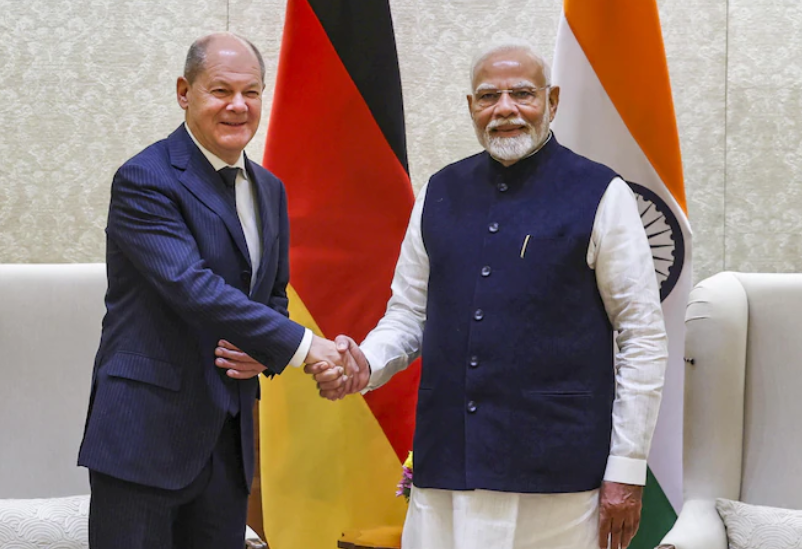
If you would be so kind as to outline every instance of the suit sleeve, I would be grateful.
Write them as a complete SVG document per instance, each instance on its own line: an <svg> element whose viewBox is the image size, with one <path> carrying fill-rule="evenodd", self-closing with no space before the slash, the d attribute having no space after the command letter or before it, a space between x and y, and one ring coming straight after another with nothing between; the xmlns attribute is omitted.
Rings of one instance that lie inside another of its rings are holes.
<svg viewBox="0 0 802 549"><path fill-rule="evenodd" d="M278 209L279 229L278 239L279 251L278 267L268 304L274 310L289 318L288 306L289 302L286 289L289 282L289 223L288 219L286 195L283 185L280 185L280 200ZM290 366L298 368L302 366L311 346L313 335L309 328L304 328L302 340L288 364ZM266 375L271 376L273 372L265 371Z"/></svg>
<svg viewBox="0 0 802 549"><path fill-rule="evenodd" d="M144 166L132 163L122 166L115 176L112 187L107 234L166 303L190 325L215 333L230 341L274 372L280 374L296 351L305 329L287 318L286 286L289 274L286 257L287 220L284 206L282 218L282 266L268 306L250 299L208 268L163 176Z"/></svg>

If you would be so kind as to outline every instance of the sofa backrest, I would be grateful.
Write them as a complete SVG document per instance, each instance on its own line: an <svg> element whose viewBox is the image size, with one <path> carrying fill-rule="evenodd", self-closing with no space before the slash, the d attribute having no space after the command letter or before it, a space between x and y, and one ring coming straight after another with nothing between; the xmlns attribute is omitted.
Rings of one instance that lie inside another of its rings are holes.
<svg viewBox="0 0 802 549"><path fill-rule="evenodd" d="M85 470L77 467L76 462L86 414L93 362L100 336L106 286L105 264L74 264L54 265L38 264L34 265L0 265L0 439L0 498L44 498L89 493L88 478Z"/></svg>
<svg viewBox="0 0 802 549"><path fill-rule="evenodd" d="M691 292L687 313L684 443L684 499L722 497L757 504L800 509L802 505L802 408L802 274L750 274L725 272L702 281Z"/></svg>

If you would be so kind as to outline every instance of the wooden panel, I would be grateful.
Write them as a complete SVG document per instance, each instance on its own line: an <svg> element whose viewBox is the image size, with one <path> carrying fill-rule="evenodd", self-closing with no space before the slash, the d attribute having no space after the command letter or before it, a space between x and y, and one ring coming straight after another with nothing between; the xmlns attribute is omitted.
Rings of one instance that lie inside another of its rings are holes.
<svg viewBox="0 0 802 549"><path fill-rule="evenodd" d="M337 547L341 549L399 549L401 545L401 541L402 527L386 527L348 531L343 533L341 539L337 542Z"/></svg>

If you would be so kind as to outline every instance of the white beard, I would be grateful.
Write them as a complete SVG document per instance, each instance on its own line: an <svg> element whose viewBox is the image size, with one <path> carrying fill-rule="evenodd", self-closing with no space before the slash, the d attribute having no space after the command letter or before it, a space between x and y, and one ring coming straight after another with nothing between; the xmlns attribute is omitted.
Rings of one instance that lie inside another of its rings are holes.
<svg viewBox="0 0 802 549"><path fill-rule="evenodd" d="M536 147L538 143L534 139L532 133L526 133L512 137L501 137L486 135L485 149L495 158L506 161L517 161L531 153Z"/></svg>
<svg viewBox="0 0 802 549"><path fill-rule="evenodd" d="M544 114L538 128L527 123L523 118L517 117L506 119L492 119L483 132L478 129L474 122L474 128L480 144L496 159L509 162L514 162L526 157L539 148L545 141L549 134L550 128L550 121L548 115ZM524 133L513 137L500 137L492 135L490 131L495 128L507 124L524 126ZM548 102L546 106L547 113L549 107Z"/></svg>

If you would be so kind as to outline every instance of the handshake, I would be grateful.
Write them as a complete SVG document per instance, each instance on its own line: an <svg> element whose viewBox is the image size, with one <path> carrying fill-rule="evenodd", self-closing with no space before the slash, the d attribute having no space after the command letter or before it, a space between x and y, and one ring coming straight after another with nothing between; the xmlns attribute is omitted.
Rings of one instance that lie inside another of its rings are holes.
<svg viewBox="0 0 802 549"><path fill-rule="evenodd" d="M367 386L371 372L370 365L359 347L351 337L340 335L333 341L313 335L311 346L304 360L304 371L315 379L321 397L331 400L339 400L350 394L361 391ZM228 377L241 380L254 378L264 371L266 367L226 340L220 340L215 351L215 364L218 368L225 369Z"/></svg>

